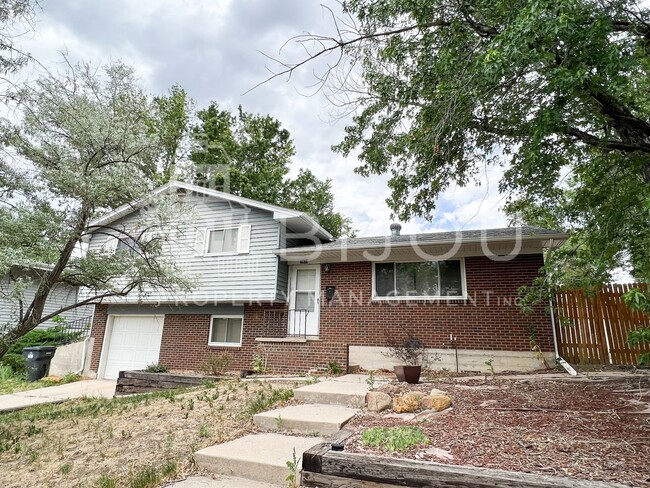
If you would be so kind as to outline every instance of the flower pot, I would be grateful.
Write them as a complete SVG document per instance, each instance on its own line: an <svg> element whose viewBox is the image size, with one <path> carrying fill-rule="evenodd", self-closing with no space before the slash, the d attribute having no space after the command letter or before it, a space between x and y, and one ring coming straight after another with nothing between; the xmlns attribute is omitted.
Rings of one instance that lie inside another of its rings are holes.
<svg viewBox="0 0 650 488"><path fill-rule="evenodd" d="M404 365L402 366L394 366L394 371L399 382L406 382L412 384L418 384L421 372L421 366L416 366Z"/></svg>

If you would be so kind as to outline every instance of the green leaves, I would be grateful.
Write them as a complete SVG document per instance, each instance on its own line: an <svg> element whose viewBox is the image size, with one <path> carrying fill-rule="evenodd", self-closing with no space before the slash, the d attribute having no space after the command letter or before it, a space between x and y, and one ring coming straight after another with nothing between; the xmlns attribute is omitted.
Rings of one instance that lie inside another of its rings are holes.
<svg viewBox="0 0 650 488"><path fill-rule="evenodd" d="M212 185L236 195L305 212L311 215L335 237L352 234L351 220L334 211L331 180L319 180L310 170L302 169L294 180L288 176L295 150L290 134L279 121L271 116L247 113L240 107L236 115L221 109L213 102L208 108L198 111L199 124L192 129L192 135L196 144L189 159L196 164L197 182ZM219 167L216 176L208 176L210 165Z"/></svg>
<svg viewBox="0 0 650 488"><path fill-rule="evenodd" d="M572 259L582 263L594 258L592 279L605 279L611 266L630 264L636 276L650 281L650 214L647 203L650 196L650 54L650 9L625 0L604 3L587 0L479 2L461 2L386 0L344 1L344 10L359 19L357 38L347 45L348 55L358 59L365 90L358 102L360 108L340 145L333 148L347 155L358 148L361 164L357 170L362 175L389 173L389 207L401 219L416 217L433 218L438 195L452 183L463 185L475 179L478 171L486 165L501 164L507 169L499 187L508 197L506 210L516 222L573 230L578 236Z"/></svg>

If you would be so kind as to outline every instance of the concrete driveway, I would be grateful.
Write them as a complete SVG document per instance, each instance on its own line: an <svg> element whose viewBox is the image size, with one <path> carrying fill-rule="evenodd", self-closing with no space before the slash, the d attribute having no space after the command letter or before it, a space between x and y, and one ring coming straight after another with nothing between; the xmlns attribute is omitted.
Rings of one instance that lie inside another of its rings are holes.
<svg viewBox="0 0 650 488"><path fill-rule="evenodd" d="M59 403L71 399L86 397L96 397L111 398L114 396L116 380L84 380L63 385L51 386L38 389L14 393L0 396L0 412L6 412L26 408L34 405L50 403Z"/></svg>

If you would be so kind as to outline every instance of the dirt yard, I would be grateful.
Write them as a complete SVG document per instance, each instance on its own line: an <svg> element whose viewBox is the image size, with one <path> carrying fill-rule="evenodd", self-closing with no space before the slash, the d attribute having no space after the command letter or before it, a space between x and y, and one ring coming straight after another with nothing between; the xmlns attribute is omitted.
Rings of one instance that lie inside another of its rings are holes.
<svg viewBox="0 0 650 488"><path fill-rule="evenodd" d="M411 391L419 391L426 394L434 387L444 391L453 399L453 408L428 416L421 414L365 413L346 426L356 434L345 442L348 451L499 469L622 483L640 487L650 487L650 374L638 374L626 379L575 381L518 380L499 377L465 381L461 378L440 378L420 385L388 384L378 389L394 396ZM388 453L365 447L361 444L361 433L369 427L415 425L421 428L430 440L430 444L413 448L405 453Z"/></svg>
<svg viewBox="0 0 650 488"><path fill-rule="evenodd" d="M111 400L91 399L72 401L59 405L40 406L0 416L0 487L44 486L70 486L107 488L125 486L142 488L161 485L165 480L182 478L186 474L198 471L192 460L192 454L201 448L238 437L253 431L252 414L288 399L294 384L265 384L252 382L224 381L213 386L179 393L169 392L147 396L123 397Z"/></svg>

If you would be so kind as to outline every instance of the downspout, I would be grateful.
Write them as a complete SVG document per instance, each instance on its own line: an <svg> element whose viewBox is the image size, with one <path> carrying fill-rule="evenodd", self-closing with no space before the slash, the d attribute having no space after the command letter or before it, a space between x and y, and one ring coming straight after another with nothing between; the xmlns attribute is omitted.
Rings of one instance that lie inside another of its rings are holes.
<svg viewBox="0 0 650 488"><path fill-rule="evenodd" d="M566 372L572 376L577 376L577 373L574 368L561 357L560 358L556 329L556 323L555 319L553 299L552 293L549 299L549 305L551 318L553 339L554 347L555 358L556 362L560 364L564 368ZM552 238L551 240L551 247L552 245Z"/></svg>
<svg viewBox="0 0 650 488"><path fill-rule="evenodd" d="M81 361L80 369L76 372L73 374L78 375L82 375L85 368L86 355L87 349L87 344L90 338L90 335L84 339L83 348L82 350Z"/></svg>

